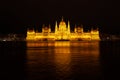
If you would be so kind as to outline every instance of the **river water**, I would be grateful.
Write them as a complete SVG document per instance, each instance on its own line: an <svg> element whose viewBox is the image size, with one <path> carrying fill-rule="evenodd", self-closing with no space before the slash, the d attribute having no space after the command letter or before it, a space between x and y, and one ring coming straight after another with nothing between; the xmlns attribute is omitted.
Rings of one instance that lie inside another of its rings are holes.
<svg viewBox="0 0 120 80"><path fill-rule="evenodd" d="M116 80L120 79L119 77L120 51L120 42L118 41L86 41L72 42L68 41L44 42L18 42L13 42L9 41L11 42L0 42L0 80L107 80L111 79Z"/></svg>

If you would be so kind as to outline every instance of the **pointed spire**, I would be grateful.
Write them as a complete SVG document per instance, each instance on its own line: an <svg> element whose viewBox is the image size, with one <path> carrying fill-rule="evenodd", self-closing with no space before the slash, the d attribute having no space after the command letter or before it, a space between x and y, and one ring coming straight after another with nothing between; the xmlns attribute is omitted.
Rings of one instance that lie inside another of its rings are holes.
<svg viewBox="0 0 120 80"><path fill-rule="evenodd" d="M68 19L68 31L70 34L70 23Z"/></svg>
<svg viewBox="0 0 120 80"><path fill-rule="evenodd" d="M55 27L55 34L57 31L57 27L58 29L57 22L56 20Z"/></svg>
<svg viewBox="0 0 120 80"><path fill-rule="evenodd" d="M55 27L57 27L57 22L56 20Z"/></svg>
<svg viewBox="0 0 120 80"><path fill-rule="evenodd" d="M62 17L62 21L64 21L63 16Z"/></svg>

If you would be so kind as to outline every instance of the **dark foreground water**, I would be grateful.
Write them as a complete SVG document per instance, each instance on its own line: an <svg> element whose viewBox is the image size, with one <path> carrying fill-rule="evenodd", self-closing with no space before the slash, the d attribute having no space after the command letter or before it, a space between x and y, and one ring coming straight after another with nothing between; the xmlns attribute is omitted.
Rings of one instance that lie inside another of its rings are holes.
<svg viewBox="0 0 120 80"><path fill-rule="evenodd" d="M0 42L0 80L112 80L120 80L119 72L120 66L119 67L120 61L120 42L118 41L106 41L96 42L98 41L92 42L85 41L75 42L71 42L68 41L64 42Z"/></svg>

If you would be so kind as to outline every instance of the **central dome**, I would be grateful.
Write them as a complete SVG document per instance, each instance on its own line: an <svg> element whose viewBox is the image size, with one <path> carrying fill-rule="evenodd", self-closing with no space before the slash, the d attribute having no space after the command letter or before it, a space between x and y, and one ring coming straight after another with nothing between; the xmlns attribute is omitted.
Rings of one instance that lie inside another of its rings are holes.
<svg viewBox="0 0 120 80"><path fill-rule="evenodd" d="M63 16L61 21L60 24L61 25L66 25L65 21L63 20Z"/></svg>
<svg viewBox="0 0 120 80"><path fill-rule="evenodd" d="M61 20L60 25L66 25L66 24L63 20L62 22Z"/></svg>

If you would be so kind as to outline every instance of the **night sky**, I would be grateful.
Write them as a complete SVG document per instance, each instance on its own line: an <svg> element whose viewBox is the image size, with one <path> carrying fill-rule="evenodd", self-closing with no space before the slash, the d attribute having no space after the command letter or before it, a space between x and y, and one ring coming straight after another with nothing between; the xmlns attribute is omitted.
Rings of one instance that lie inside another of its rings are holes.
<svg viewBox="0 0 120 80"><path fill-rule="evenodd" d="M74 27L75 23L77 25L83 24L84 28L87 29L91 28L92 27L99 27L101 33L105 33L118 34L120 33L119 29L120 25L120 6L119 4L120 2L113 0L75 0L5 0L1 2L0 3L0 33L24 33L26 32L26 28L30 27L41 28L43 24L49 25L50 23L52 28L54 28L55 20L59 21L57 22L61 21L61 17L63 16L65 21L69 20L71 24L71 27Z"/></svg>

